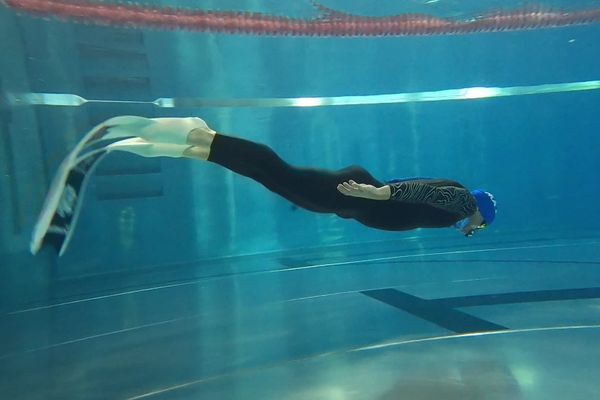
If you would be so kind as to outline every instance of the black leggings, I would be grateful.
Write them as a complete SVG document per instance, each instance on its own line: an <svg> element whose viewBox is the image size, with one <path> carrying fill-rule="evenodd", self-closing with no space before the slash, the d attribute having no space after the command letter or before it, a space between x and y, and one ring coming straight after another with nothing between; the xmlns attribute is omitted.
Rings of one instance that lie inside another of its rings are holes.
<svg viewBox="0 0 600 400"><path fill-rule="evenodd" d="M214 139L208 160L227 168L232 171L257 181L273 192L278 194L298 206L311 211L321 213L332 213L344 218L353 218L365 225L383 230L403 230L433 225L420 223L416 218L419 213L418 206L409 204L399 204L393 201L373 200L346 196L337 191L337 185L351 179L359 183L371 184L377 187L383 186L383 183L374 178L370 173L360 166L352 166L336 171L308 168L299 168L290 165L280 158L270 147L243 139L217 134Z"/></svg>

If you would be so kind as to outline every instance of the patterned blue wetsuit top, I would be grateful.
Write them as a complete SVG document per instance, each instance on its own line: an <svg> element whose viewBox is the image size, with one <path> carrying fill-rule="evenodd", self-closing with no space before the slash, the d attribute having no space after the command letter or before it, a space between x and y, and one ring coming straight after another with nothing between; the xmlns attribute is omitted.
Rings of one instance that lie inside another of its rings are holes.
<svg viewBox="0 0 600 400"><path fill-rule="evenodd" d="M386 182L391 187L391 194L390 201L396 201L410 203L417 203L426 204L453 213L459 214L463 218L471 216L477 209L476 201L469 191L465 188L451 185L443 186L428 184L426 180L433 180L433 178L415 177L411 178L395 179Z"/></svg>

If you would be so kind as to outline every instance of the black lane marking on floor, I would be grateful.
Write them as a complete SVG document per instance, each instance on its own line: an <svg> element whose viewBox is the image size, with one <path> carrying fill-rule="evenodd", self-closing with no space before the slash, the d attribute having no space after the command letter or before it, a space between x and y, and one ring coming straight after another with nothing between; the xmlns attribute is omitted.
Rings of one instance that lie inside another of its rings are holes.
<svg viewBox="0 0 600 400"><path fill-rule="evenodd" d="M508 330L509 328L478 318L458 310L438 304L434 301L424 299L393 289L382 289L378 290L363 291L362 294L392 306L403 310L419 318L426 320L446 329L450 330L456 333L467 333L491 331Z"/></svg>
<svg viewBox="0 0 600 400"><path fill-rule="evenodd" d="M393 289L374 290L360 292L367 296L392 306L403 310L415 316L457 333L466 333L509 329L455 309L461 307L486 306L495 305L552 301L579 300L600 298L600 287L592 287L589 288L549 290L507 293L445 298L427 300Z"/></svg>
<svg viewBox="0 0 600 400"><path fill-rule="evenodd" d="M600 298L600 287L592 287L590 288L567 289L519 292L482 295L447 298L435 299L430 301L442 307L453 308L461 307L482 306L507 304L540 302L551 301L578 300Z"/></svg>

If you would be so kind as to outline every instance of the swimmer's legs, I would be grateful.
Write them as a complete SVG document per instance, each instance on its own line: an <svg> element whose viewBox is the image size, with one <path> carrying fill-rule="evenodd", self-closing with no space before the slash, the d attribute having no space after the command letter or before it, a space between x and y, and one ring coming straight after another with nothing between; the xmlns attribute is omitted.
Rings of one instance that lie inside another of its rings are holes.
<svg viewBox="0 0 600 400"><path fill-rule="evenodd" d="M308 210L323 213L334 213L345 218L354 217L367 200L343 195L336 189L339 183L352 179L361 182L381 186L363 167L355 166L336 171L316 168L304 168L292 166L285 161L269 146L251 141L221 134L217 134L212 137L208 161L218 164L240 175L250 178L298 206Z"/></svg>
<svg viewBox="0 0 600 400"><path fill-rule="evenodd" d="M113 143L106 148L110 150L126 151L145 157L183 157L211 161L239 174L252 179L295 204L308 210L324 213L335 213L346 218L353 217L363 208L369 205L368 200L341 195L337 189L339 183L351 179L364 183L381 186L364 168L356 166L337 171L294 167L285 162L269 146L238 138L218 134L207 126L205 122L198 118L166 118L151 119L147 126L140 125L135 129L120 127L111 131L117 133L111 137L139 136Z"/></svg>

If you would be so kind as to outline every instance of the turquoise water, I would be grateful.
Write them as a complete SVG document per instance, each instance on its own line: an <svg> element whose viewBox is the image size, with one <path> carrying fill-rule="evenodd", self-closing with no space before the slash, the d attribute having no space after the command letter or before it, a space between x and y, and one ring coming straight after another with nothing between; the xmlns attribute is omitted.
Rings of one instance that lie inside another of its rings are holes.
<svg viewBox="0 0 600 400"><path fill-rule="evenodd" d="M0 5L0 89L3 93L60 93L109 102L80 105L3 105L1 112L0 269L0 398L166 398L265 399L596 398L600 392L596 382L600 317L600 237L596 214L600 94L598 90L479 99L321 107L194 107L162 108L150 103L158 98L223 100L315 97L364 96L481 87L512 87L600 80L599 25L470 35L387 38L305 38L248 36L102 27L20 16ZM266 143L291 164L336 169L359 163L381 180L410 176L440 176L492 191L498 200L498 219L484 232L467 240L451 229L386 232L367 229L359 223L297 209L257 184L211 164L190 160L144 159L125 154L109 154L91 178L77 230L67 253L59 259L49 248L34 257L28 251L30 233L53 175L64 156L92 126L112 116L129 114L148 116L200 116L218 131ZM510 7L504 2L378 2L377 6L357 0L326 2L329 7L373 15L414 12L453 17ZM204 9L257 11L308 18L316 14L308 2L245 1L201 2ZM569 8L597 6L592 0L569 4ZM119 104L126 99L146 104Z"/></svg>

